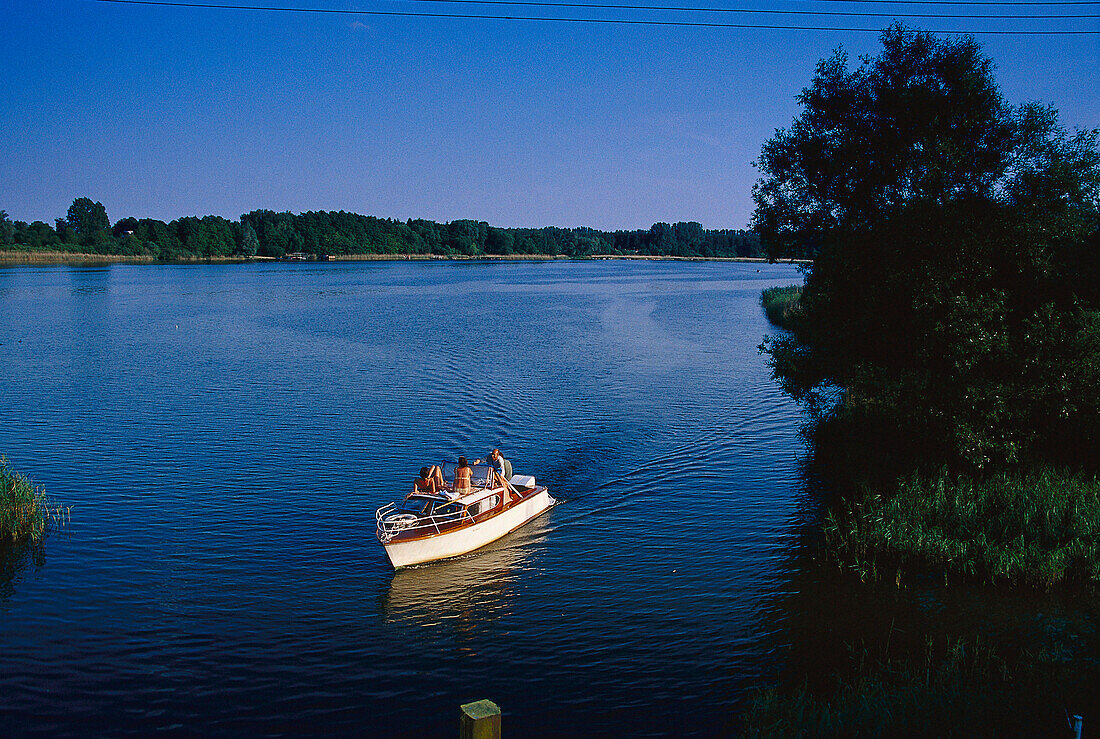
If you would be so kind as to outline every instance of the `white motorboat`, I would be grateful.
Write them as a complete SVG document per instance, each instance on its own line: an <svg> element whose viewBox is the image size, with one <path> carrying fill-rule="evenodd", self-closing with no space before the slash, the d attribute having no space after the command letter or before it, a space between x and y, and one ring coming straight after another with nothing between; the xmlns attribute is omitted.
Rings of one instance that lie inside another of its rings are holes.
<svg viewBox="0 0 1100 739"><path fill-rule="evenodd" d="M471 489L457 494L447 490L436 493L413 493L400 504L389 503L376 511L377 535L394 569L465 554L493 542L544 512L556 502L545 486L537 485L533 476L513 475L506 481L488 465L473 465L472 470ZM453 486L455 464L445 462L441 468L445 480Z"/></svg>

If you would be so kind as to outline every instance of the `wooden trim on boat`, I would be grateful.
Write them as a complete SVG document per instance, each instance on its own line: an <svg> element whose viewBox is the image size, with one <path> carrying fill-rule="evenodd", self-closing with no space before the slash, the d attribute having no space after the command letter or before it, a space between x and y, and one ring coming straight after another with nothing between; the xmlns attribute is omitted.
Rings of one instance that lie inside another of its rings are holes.
<svg viewBox="0 0 1100 739"><path fill-rule="evenodd" d="M537 486L533 488L517 491L518 497L507 505L500 505L486 512L477 514L471 517L448 522L429 533L420 534L419 527L407 530L408 532L419 534L414 536L404 536L405 532L398 532L384 544L406 543L433 538L445 534L457 532L470 527L484 523L510 510L536 495L547 490L546 486ZM505 489L501 488L501 495L508 493Z"/></svg>

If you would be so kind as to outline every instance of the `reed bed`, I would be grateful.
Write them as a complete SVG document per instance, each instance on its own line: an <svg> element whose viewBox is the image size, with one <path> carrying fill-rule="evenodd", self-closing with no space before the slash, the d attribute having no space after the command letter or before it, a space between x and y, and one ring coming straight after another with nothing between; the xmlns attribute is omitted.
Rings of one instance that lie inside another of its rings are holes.
<svg viewBox="0 0 1100 739"><path fill-rule="evenodd" d="M777 326L786 327L799 310L802 287L797 285L767 288L762 291L761 303L769 321Z"/></svg>
<svg viewBox="0 0 1100 739"><path fill-rule="evenodd" d="M37 542L47 531L68 525L72 508L52 503L41 486L36 486L26 477L12 470L6 458L0 456L0 539L17 541L28 538Z"/></svg>
<svg viewBox="0 0 1100 739"><path fill-rule="evenodd" d="M1065 734L1067 706L1077 710L1085 699L1073 688L1080 675L1073 665L1042 649L1020 653L1006 659L985 639L925 636L924 647L894 657L876 647L850 646L847 661L831 679L812 684L809 680L757 690L751 699L742 733L748 736L975 736L1012 735L1057 736Z"/></svg>
<svg viewBox="0 0 1100 739"><path fill-rule="evenodd" d="M839 561L857 570L863 577L894 576L900 582L905 572L933 570L947 578L951 573L992 582L1008 582L1044 587L1063 582L1100 583L1100 481L1095 477L1046 469L1024 473L1002 473L980 481L942 471L933 477L914 474L901 480L896 493L889 496L866 491L862 497L844 501L827 514L824 529L826 544Z"/></svg>
<svg viewBox="0 0 1100 739"><path fill-rule="evenodd" d="M95 264L118 263L136 263L145 264L154 262L156 258L146 255L130 255L102 254L55 250L48 251L24 250L0 250L0 263L7 264Z"/></svg>

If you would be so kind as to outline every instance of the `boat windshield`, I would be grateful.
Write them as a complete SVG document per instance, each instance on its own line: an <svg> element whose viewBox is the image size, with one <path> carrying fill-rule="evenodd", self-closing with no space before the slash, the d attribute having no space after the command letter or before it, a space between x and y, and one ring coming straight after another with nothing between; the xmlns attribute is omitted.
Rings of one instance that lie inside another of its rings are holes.
<svg viewBox="0 0 1100 739"><path fill-rule="evenodd" d="M433 510L433 515L448 518L456 518L462 515L464 509L463 506L457 503L452 502L439 505Z"/></svg>
<svg viewBox="0 0 1100 739"><path fill-rule="evenodd" d="M471 485L477 487L488 487L490 484L492 469L489 465L471 465L472 472L471 481ZM457 462L444 462L440 466L445 481L449 484L453 485L457 466Z"/></svg>
<svg viewBox="0 0 1100 739"><path fill-rule="evenodd" d="M436 501L425 497L415 496L411 496L402 503L400 510L407 513L413 513L417 515L426 515L430 512L432 504Z"/></svg>

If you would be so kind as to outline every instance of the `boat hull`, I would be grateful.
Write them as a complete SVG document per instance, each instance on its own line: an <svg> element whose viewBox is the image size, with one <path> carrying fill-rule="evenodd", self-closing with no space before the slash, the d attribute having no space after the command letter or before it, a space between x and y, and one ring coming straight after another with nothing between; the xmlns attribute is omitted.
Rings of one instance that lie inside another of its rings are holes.
<svg viewBox="0 0 1100 739"><path fill-rule="evenodd" d="M405 541L393 540L383 545L389 560L395 569L461 555L474 551L500 538L523 525L547 510L557 501L544 489L487 520L456 530Z"/></svg>

